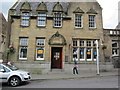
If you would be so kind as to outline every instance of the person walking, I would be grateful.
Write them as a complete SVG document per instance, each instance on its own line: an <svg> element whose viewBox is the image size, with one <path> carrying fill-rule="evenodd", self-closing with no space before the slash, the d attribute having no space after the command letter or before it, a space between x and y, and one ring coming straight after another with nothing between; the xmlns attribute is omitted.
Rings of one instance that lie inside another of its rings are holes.
<svg viewBox="0 0 120 90"><path fill-rule="evenodd" d="M73 74L78 74L78 65L75 57L73 67Z"/></svg>

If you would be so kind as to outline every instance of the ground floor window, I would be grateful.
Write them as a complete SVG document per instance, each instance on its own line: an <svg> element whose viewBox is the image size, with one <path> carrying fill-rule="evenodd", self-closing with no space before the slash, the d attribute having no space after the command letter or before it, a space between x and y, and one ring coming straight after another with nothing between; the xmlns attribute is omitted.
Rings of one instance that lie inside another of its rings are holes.
<svg viewBox="0 0 120 90"><path fill-rule="evenodd" d="M45 48L44 49L45 45L45 38L36 38L36 60L44 60L44 56Z"/></svg>
<svg viewBox="0 0 120 90"><path fill-rule="evenodd" d="M95 40L77 40L73 40L73 44L71 45L73 45L72 52L73 50L72 56L73 54L73 61L76 57L76 60L85 61L96 61L97 53L95 42ZM74 42L76 41L77 44L75 46Z"/></svg>
<svg viewBox="0 0 120 90"><path fill-rule="evenodd" d="M119 56L119 48L118 41L112 41L112 56Z"/></svg>

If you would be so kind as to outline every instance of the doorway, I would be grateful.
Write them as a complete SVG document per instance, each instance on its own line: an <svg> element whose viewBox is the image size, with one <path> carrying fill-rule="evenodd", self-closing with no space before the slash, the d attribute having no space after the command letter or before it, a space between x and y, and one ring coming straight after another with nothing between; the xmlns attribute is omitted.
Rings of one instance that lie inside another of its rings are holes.
<svg viewBox="0 0 120 90"><path fill-rule="evenodd" d="M62 47L52 47L51 50L51 69L62 69Z"/></svg>

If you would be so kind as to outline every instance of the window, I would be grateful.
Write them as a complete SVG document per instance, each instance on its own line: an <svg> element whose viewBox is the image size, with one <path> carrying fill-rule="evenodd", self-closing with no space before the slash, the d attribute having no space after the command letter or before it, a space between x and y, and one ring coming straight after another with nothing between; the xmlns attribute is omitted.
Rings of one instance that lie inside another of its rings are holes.
<svg viewBox="0 0 120 90"><path fill-rule="evenodd" d="M118 56L119 54L119 48L118 41L112 41L112 56Z"/></svg>
<svg viewBox="0 0 120 90"><path fill-rule="evenodd" d="M27 55L28 45L28 38L20 38L20 42L19 53L19 59L27 59Z"/></svg>
<svg viewBox="0 0 120 90"><path fill-rule="evenodd" d="M78 14L75 14L75 27L78 28L82 28L82 15Z"/></svg>
<svg viewBox="0 0 120 90"><path fill-rule="evenodd" d="M77 40L73 40L73 49L72 47L73 51L73 61L75 57L76 58L78 59L76 60L85 61L96 61L97 53L96 47L95 40L83 40L79 39Z"/></svg>
<svg viewBox="0 0 120 90"><path fill-rule="evenodd" d="M21 25L24 26L29 26L29 22L30 16L28 12L24 12L23 14L22 12L21 21Z"/></svg>
<svg viewBox="0 0 120 90"><path fill-rule="evenodd" d="M54 13L54 27L62 27L62 13Z"/></svg>
<svg viewBox="0 0 120 90"><path fill-rule="evenodd" d="M36 60L44 60L44 51L45 43L45 39L36 39Z"/></svg>
<svg viewBox="0 0 120 90"><path fill-rule="evenodd" d="M89 28L95 28L96 27L95 24L95 15L89 15Z"/></svg>
<svg viewBox="0 0 120 90"><path fill-rule="evenodd" d="M41 13L39 14L38 15L38 26L44 26L42 27L46 26L46 14Z"/></svg>

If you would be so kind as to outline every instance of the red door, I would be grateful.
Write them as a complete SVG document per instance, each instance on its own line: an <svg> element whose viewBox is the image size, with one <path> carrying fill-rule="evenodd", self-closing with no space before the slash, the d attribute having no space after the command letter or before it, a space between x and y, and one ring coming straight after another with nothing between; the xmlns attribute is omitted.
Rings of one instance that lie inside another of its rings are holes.
<svg viewBox="0 0 120 90"><path fill-rule="evenodd" d="M62 47L52 47L52 51L51 54L52 52L51 59L51 69L62 69Z"/></svg>

